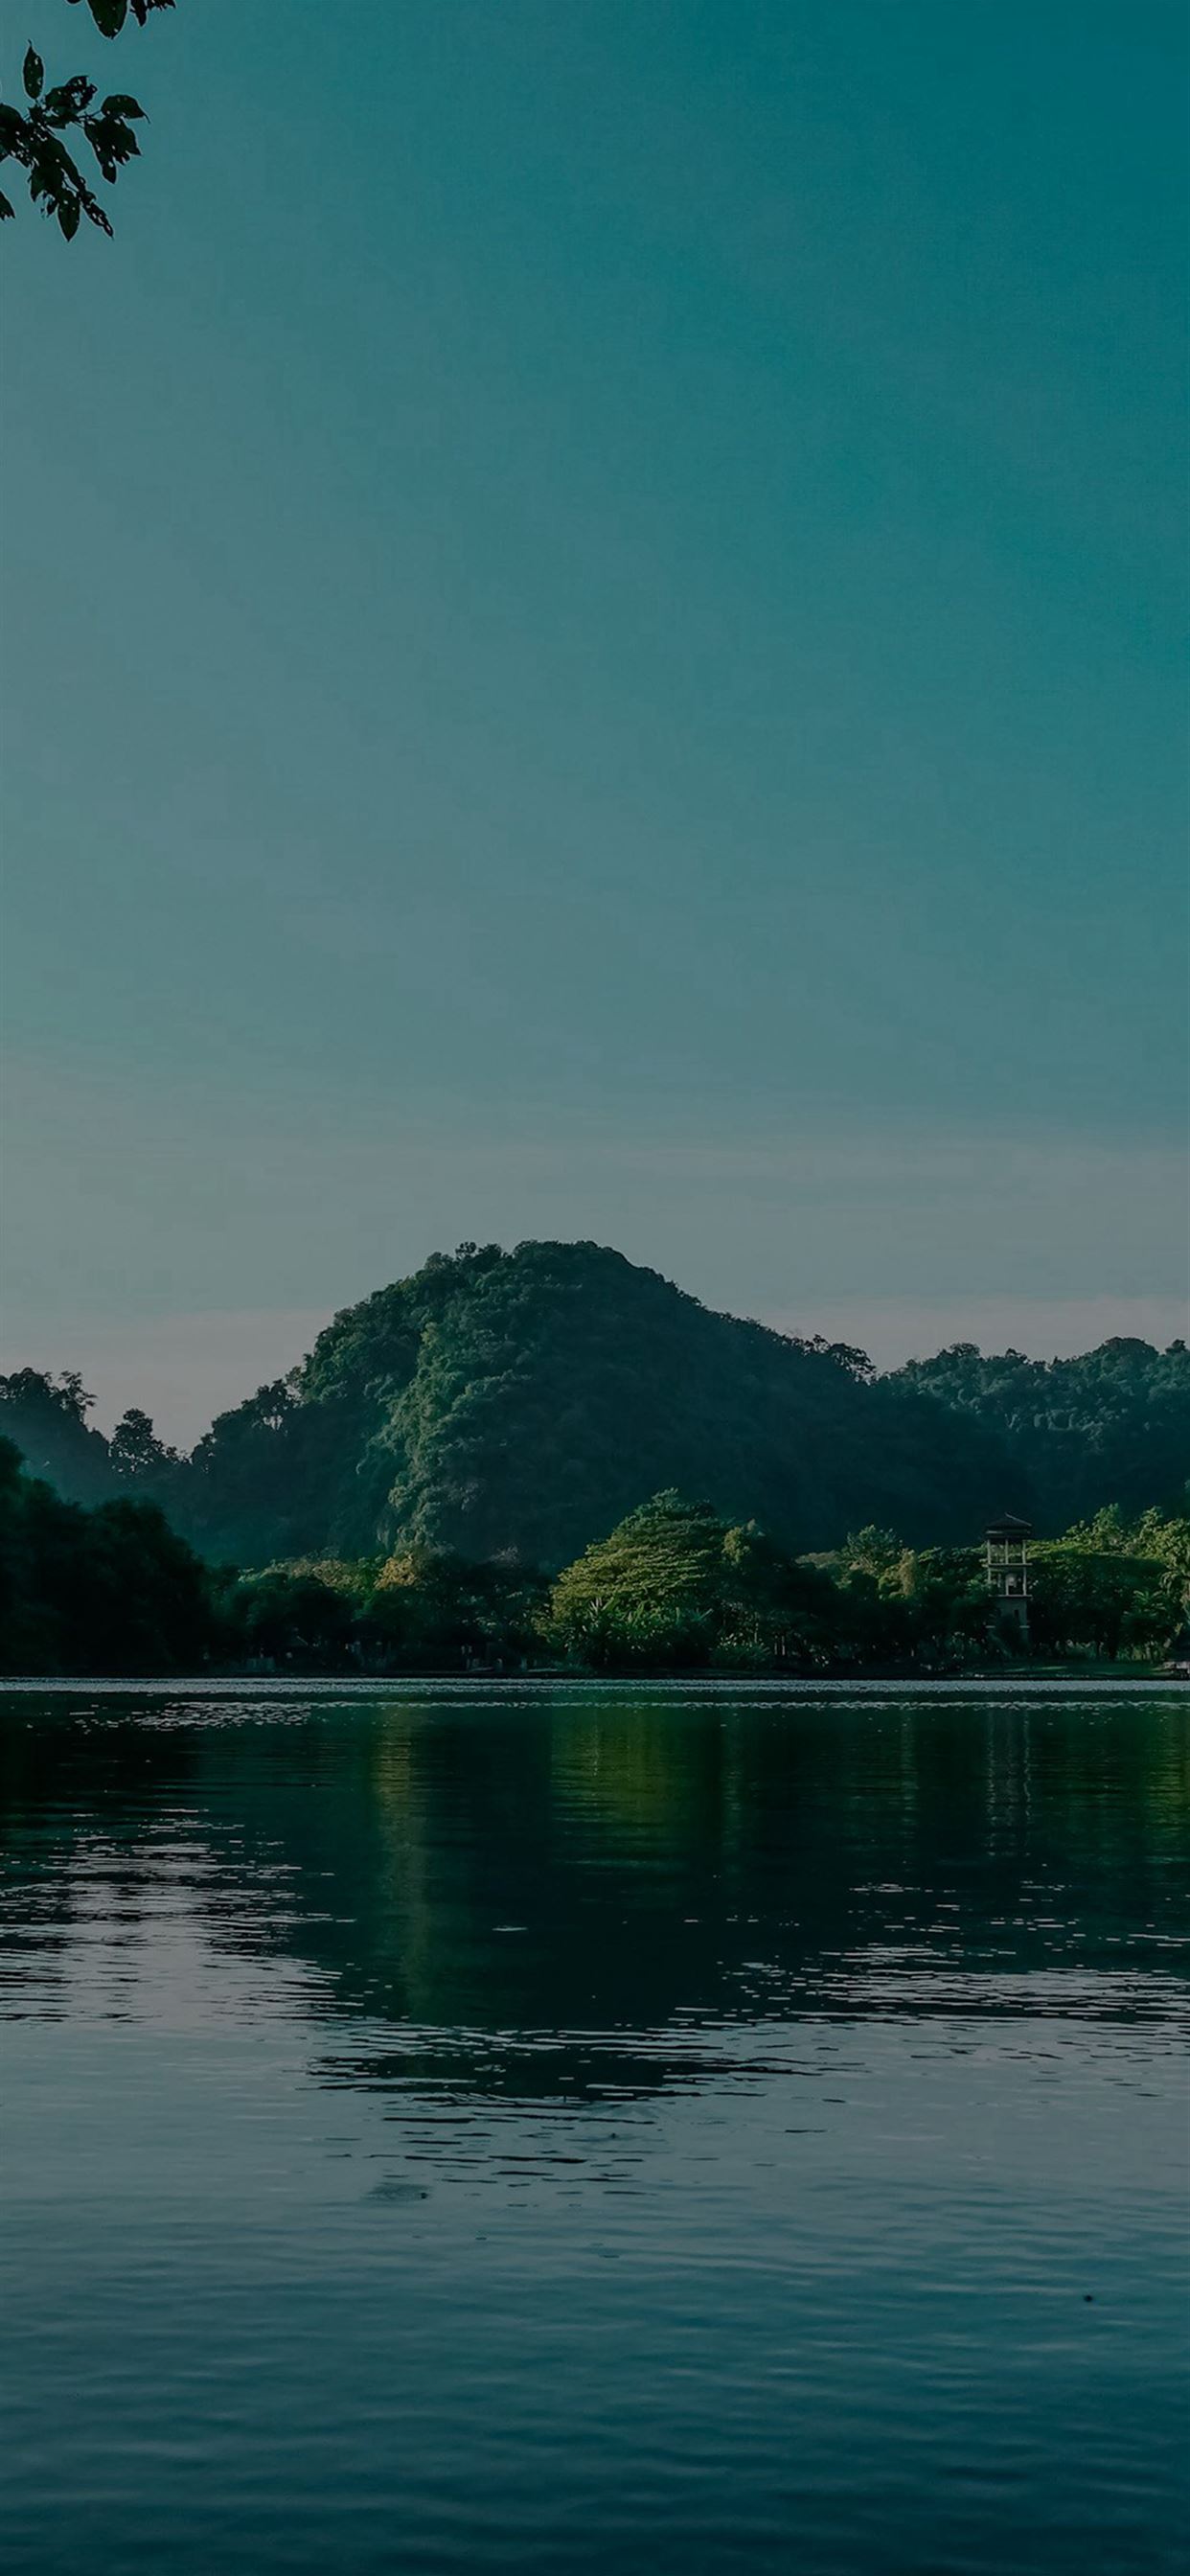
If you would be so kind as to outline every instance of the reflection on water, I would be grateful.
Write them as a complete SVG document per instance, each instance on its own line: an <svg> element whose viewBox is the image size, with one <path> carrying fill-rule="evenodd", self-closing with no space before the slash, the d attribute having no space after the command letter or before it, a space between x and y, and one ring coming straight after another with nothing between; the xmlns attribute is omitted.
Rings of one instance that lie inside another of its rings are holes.
<svg viewBox="0 0 1190 2576"><path fill-rule="evenodd" d="M1177 1691L811 1691L413 1686L394 1692L68 1689L0 1695L8 2198L5 2301L18 2439L9 2449L4 2505L20 2569L586 2569L1160 2569L1178 2564L1185 2265L1180 2016L1186 1993L1187 1698Z"/></svg>

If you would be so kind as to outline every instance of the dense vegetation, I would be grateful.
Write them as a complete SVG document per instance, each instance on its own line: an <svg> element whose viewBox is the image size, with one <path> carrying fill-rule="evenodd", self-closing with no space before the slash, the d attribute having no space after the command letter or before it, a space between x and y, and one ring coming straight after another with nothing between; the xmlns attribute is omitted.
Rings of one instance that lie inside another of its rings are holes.
<svg viewBox="0 0 1190 2576"><path fill-rule="evenodd" d="M1155 1503L1173 1507L1184 1498L1190 1469L1190 1352L1180 1339L1163 1352L1137 1339L1118 1338L1075 1358L1036 1362L1015 1351L984 1357L974 1345L962 1344L896 1372L896 1383L940 1399L951 1411L994 1433L1012 1464L1012 1489L1040 1525L1053 1530L1112 1501L1134 1514Z"/></svg>
<svg viewBox="0 0 1190 2576"><path fill-rule="evenodd" d="M86 1400L75 1377L50 1382L27 1370L0 1384L0 1426L69 1498L90 1502L128 1485L156 1500L206 1557L260 1564L282 1556L387 1552L399 1544L451 1549L476 1560L503 1554L558 1568L650 1492L673 1485L705 1496L732 1520L756 1517L786 1546L831 1546L861 1519L890 1520L912 1539L969 1536L1006 1501L1006 1463L992 1435L906 1386L873 1382L861 1354L793 1341L756 1325L713 1314L655 1274L593 1245L524 1244L513 1254L465 1246L337 1316L300 1369L219 1418L186 1461L161 1451L144 1416L126 1416L108 1452L86 1421Z"/></svg>
<svg viewBox="0 0 1190 2576"><path fill-rule="evenodd" d="M730 1517L758 1516L786 1545L828 1544L874 1510L921 1538L938 1530L968 1533L1002 1497L1002 1463L987 1433L957 1423L912 1391L871 1385L862 1355L797 1343L755 1325L712 1314L658 1276L594 1245L523 1244L514 1254L465 1246L335 1318L302 1368L218 1419L183 1468L157 1486L180 1525L205 1554L259 1562L275 1555L366 1552L402 1544L558 1567L658 1486L704 1493Z"/></svg>
<svg viewBox="0 0 1190 2576"><path fill-rule="evenodd" d="M46 1482L23 1474L19 1453L11 1441L0 1439L0 1671L44 1674L103 1673L145 1674L198 1668L208 1659L217 1640L212 1579L153 1504L129 1500L106 1501L92 1510L64 1501Z"/></svg>
<svg viewBox="0 0 1190 2576"><path fill-rule="evenodd" d="M593 1668L698 1666L710 1662L761 1664L825 1661L840 1638L835 1587L824 1572L783 1555L754 1526L726 1524L708 1505L691 1505L671 1491L630 1513L606 1540L596 1543L558 1577L552 1589L544 1622L546 1633L568 1658Z"/></svg>
<svg viewBox="0 0 1190 2576"><path fill-rule="evenodd" d="M596 1668L721 1668L843 1670L877 1666L948 1670L989 1663L1022 1651L1015 1632L1002 1629L978 1548L909 1548L890 1532L867 1527L825 1561L790 1560L752 1527L730 1527L709 1510L667 1493L634 1513L555 1580L543 1632L575 1661ZM1030 1651L1039 1655L1151 1656L1166 1652L1182 1628L1190 1585L1190 1521L1150 1512L1132 1527L1113 1510L1035 1552Z"/></svg>
<svg viewBox="0 0 1190 2576"><path fill-rule="evenodd" d="M862 1353L712 1313L657 1275L593 1244L526 1243L512 1253L467 1245L339 1314L301 1367L219 1418L187 1459L164 1448L143 1411L127 1412L108 1441L90 1426L79 1378L22 1370L0 1381L0 1427L66 1498L90 1504L122 1495L154 1501L206 1560L259 1566L299 1558L381 1558L412 1550L557 1570L605 1535L651 1491L701 1495L731 1525L757 1520L786 1555L835 1548L861 1524L895 1528L909 1545L969 1546L991 1513L1010 1507L1050 1534L1115 1502L1129 1514L1182 1506L1190 1457L1190 1353L1119 1340L1074 1361L987 1360L966 1345L878 1380Z"/></svg>
<svg viewBox="0 0 1190 2576"><path fill-rule="evenodd" d="M1001 1631L978 1549L910 1549L886 1530L865 1528L826 1560L795 1559L751 1524L734 1523L670 1490L637 1509L554 1578L415 1545L378 1558L289 1561L250 1574L205 1566L151 1503L115 1500L86 1511L23 1472L13 1444L0 1441L0 1670L12 1673L141 1673L213 1669L376 1673L548 1667L598 1671L741 1670L823 1673L869 1669L955 1671L1022 1652L1016 1630ZM1165 1652L1181 1631L1190 1584L1190 1522L1150 1512L1132 1526L1110 1511L1038 1551L1034 1566L1033 1653L1151 1656Z"/></svg>

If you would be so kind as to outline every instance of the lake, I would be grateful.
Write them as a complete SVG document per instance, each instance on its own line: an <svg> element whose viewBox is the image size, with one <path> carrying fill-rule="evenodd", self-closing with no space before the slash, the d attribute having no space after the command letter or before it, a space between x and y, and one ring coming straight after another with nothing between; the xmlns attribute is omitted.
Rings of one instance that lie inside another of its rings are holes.
<svg viewBox="0 0 1190 2576"><path fill-rule="evenodd" d="M1180 1687L412 1684L0 1689L2 1808L4 2527L8 2576L414 2571L615 2570L617 2575L1064 2576L1183 2568L1187 2505L1186 1880L1190 1699Z"/></svg>

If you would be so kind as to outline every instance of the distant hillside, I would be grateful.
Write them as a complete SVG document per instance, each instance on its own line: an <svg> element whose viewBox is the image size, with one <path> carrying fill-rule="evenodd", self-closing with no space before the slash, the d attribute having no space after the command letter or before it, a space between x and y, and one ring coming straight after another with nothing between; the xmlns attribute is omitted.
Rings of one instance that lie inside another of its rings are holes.
<svg viewBox="0 0 1190 2576"><path fill-rule="evenodd" d="M47 1481L62 1497L88 1507L111 1497L117 1488L108 1439L87 1425L86 1415L93 1399L84 1393L80 1376L68 1371L55 1378L26 1367L0 1379L0 1435L13 1441L32 1476Z"/></svg>
<svg viewBox="0 0 1190 2576"><path fill-rule="evenodd" d="M1038 1522L1051 1532L1116 1502L1127 1516L1153 1506L1184 1508L1190 1471L1190 1352L1181 1340L1160 1351L1140 1340L1116 1338L1076 1358L1033 1361L1014 1351L985 1358L973 1344L957 1345L932 1359L911 1363L886 1382L940 1399L949 1409L995 1433L1014 1463L1016 1491L1030 1493Z"/></svg>
<svg viewBox="0 0 1190 2576"><path fill-rule="evenodd" d="M504 1551L551 1568L564 1564L652 1492L675 1486L733 1519L755 1517L784 1545L827 1548L860 1522L880 1519L911 1538L969 1537L1012 1487L995 1437L904 1386L868 1383L862 1356L806 1347L754 1324L711 1313L656 1274L594 1244L529 1243L512 1253L466 1246L338 1316L292 1382L269 1389L215 1423L179 1481L178 1521L205 1550L249 1561L326 1547L352 1554L402 1538L480 1558Z"/></svg>
<svg viewBox="0 0 1190 2576"><path fill-rule="evenodd" d="M792 1340L756 1324L713 1313L661 1277L596 1244L528 1243L512 1252L466 1245L338 1315L300 1368L219 1418L186 1461L160 1448L144 1415L128 1414L109 1444L88 1428L78 1380L0 1379L0 1426L61 1492L91 1502L114 1490L152 1496L206 1556L249 1564L308 1554L366 1555L402 1541L560 1568L650 1495L671 1488L733 1520L755 1519L785 1548L827 1550L864 1523L886 1525L909 1543L967 1543L993 1510L1026 1511L1048 1531L1112 1501L1131 1511L1179 1501L1190 1464L1190 1356L1117 1341L1075 1362L1031 1363L1014 1354L988 1360L966 1345L877 1380L860 1352Z"/></svg>

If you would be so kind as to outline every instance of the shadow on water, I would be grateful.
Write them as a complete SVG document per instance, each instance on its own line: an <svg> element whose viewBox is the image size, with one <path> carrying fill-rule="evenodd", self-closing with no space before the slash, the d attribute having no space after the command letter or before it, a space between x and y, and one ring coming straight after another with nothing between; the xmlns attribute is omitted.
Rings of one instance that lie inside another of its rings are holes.
<svg viewBox="0 0 1190 2576"><path fill-rule="evenodd" d="M1122 2018L1166 2007L1178 1962L1189 1753L1185 1701L1165 1696L782 1698L736 1690L685 1696L652 1688L534 1694L413 1690L373 1697L6 1696L3 1718L3 1837L36 1915L43 1977L97 1879L109 1914L133 1946L167 1883L187 1882L196 1922L220 1954L295 1963L315 1985L325 2080L383 2087L406 2077L525 2100L686 2087L721 2064L724 2028L826 2017L1010 2013L1019 2008ZM19 2009L21 1957L9 1951L9 1993Z"/></svg>
<svg viewBox="0 0 1190 2576"><path fill-rule="evenodd" d="M1163 2576L1184 2557L1182 2078L1173 2025L1184 1982L1188 1702L1175 1694L470 1688L0 1692L0 2013L6 2016L3 2333L14 2436L3 2465L6 2561L21 2576L168 2566L177 2574L425 2576L788 2576L923 2576Z"/></svg>

